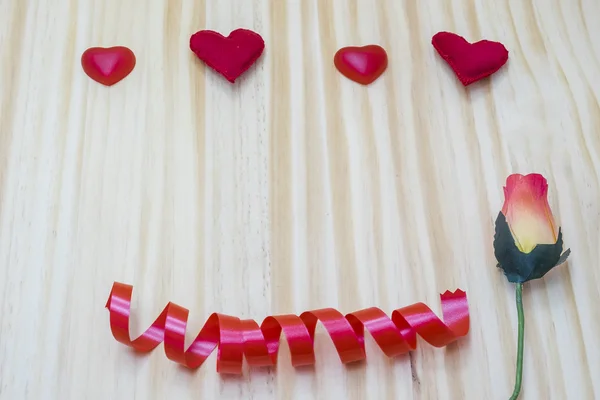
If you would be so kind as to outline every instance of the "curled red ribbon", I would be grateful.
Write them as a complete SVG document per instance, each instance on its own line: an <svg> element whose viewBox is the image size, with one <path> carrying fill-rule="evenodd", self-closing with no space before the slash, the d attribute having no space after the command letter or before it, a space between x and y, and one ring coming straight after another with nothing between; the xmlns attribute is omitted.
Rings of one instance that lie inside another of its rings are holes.
<svg viewBox="0 0 600 400"><path fill-rule="evenodd" d="M106 305L109 311L111 332L116 340L141 352L149 352L163 342L166 355L169 359L192 369L199 368L218 345L217 371L221 373L241 374L244 355L249 366L271 366L276 365L280 336L283 331L288 343L293 366L311 365L316 362L313 348L316 324L320 321L330 336L342 362L348 363L365 359L364 334L366 328L382 351L390 358L416 349L417 334L434 347L442 347L467 334L469 329L469 313L466 293L459 289L441 294L442 311L445 323L437 317L427 305L418 303L393 311L390 319L381 309L373 307L344 315L332 308L307 311L298 316L290 314L266 317L260 326L253 320L241 320L236 317L215 313L210 316L188 349L184 349L188 310L170 302L148 330L132 341L129 332L130 309L133 286L115 282Z"/></svg>

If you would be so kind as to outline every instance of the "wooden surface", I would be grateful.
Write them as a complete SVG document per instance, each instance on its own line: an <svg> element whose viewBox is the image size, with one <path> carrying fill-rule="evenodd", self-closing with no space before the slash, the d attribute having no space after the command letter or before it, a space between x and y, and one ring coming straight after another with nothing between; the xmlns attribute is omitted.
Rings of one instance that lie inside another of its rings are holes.
<svg viewBox="0 0 600 400"><path fill-rule="evenodd" d="M507 399L512 391L516 346L515 290L496 269L492 246L493 222L502 204L504 179L511 173L541 172L549 179L551 204L573 254L569 263L526 287L524 297L527 324L523 399L600 399L600 281L599 210L600 188L600 2L593 0L510 1L280 0L166 0L0 0L0 399L8 399L352 399ZM317 366L294 371L285 345L277 369L246 371L243 377L220 377L215 370L216 353L193 374L168 361L161 349L138 358L112 338L104 305L114 280L134 285L133 335L143 332L169 300L190 309L189 341L213 311L262 320L266 315L333 306L345 313L374 305L389 311L422 300L440 314L438 293L459 287L468 291L472 320L470 335L444 350L421 343L413 354L389 360L367 339L368 362L344 368L321 327L316 340ZM198 62L188 48L189 35L205 27L226 33L241 26L254 29L266 39L266 52L256 66L233 86ZM444 29L456 32L471 40L501 40L510 51L510 63L491 79L463 88L429 43L433 34ZM387 48L390 66L383 77L367 88L343 78L334 68L332 58L338 47L375 43ZM125 45L136 53L138 65L129 77L109 89L93 82L81 72L80 55L87 47Z"/></svg>

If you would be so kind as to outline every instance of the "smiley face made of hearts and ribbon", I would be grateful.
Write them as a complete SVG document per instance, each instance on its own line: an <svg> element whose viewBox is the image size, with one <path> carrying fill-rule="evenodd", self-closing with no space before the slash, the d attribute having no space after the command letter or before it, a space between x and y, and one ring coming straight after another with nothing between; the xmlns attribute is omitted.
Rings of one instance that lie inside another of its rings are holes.
<svg viewBox="0 0 600 400"><path fill-rule="evenodd" d="M443 347L466 335L469 330L469 309L465 292L459 289L441 295L442 320L424 303L416 303L393 311L389 317L379 308L374 307L345 314L331 308L307 311L299 315L287 314L267 317L261 322L215 313L210 316L192 343L184 349L188 310L170 302L149 328L136 339L131 339L129 331L132 286L115 281L106 305L110 315L110 329L116 340L141 352L149 352L163 342L167 358L189 368L198 368L218 346L217 370L222 373L241 374L243 359L251 366L276 366L281 333L286 337L293 366L311 365L315 363L314 344L316 323L321 322L331 338L342 363L349 363L365 359L364 335L367 330L383 353L391 358L415 350L418 336L434 347ZM556 229L547 201L547 181L540 174L509 175L505 189L505 204L496 222L494 248L499 267L510 282L515 283L519 321L517 372L514 392L511 399L516 399L520 394L523 359L523 332L524 326L522 297L523 283L543 277L550 269L565 262L571 251L562 252L562 232ZM189 44L191 51L205 64L232 84L253 66L264 52L265 42L259 34L247 29L236 29L226 36L212 30L202 30L192 35ZM432 45L463 85L468 86L497 72L508 60L508 51L501 43L485 40L472 43L455 33L439 32L432 37ZM362 85L370 85L384 73L389 63L387 52L379 45L343 47L335 53L333 64L343 76ZM82 54L81 61L84 72L92 79L106 86L112 86L129 75L137 64L134 53L125 46L108 47L91 47Z"/></svg>

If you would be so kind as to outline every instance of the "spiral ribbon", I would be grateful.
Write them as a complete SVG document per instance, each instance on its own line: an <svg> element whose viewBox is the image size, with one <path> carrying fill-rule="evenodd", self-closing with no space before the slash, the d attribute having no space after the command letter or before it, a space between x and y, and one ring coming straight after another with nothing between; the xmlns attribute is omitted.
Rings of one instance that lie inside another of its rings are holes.
<svg viewBox="0 0 600 400"><path fill-rule="evenodd" d="M387 357L394 357L415 349L417 344L417 334L434 347L442 347L467 334L469 329L469 313L466 293L458 288L455 292L447 291L440 295L444 322L437 317L427 305L418 303L393 311L390 319L381 309L373 307L350 313L345 316L335 309L329 308L303 312L300 316L290 314L265 317L261 325L250 319L242 320L236 317L215 313L210 316L190 346L185 350L185 335L189 310L170 302L150 327L136 339L132 340L129 333L130 306L133 289L131 285L115 282L106 305L110 315L110 328L115 339L139 352L150 352L163 341L166 355L169 359L192 369L200 367L218 345L217 371L221 373L241 374L244 356L251 367L276 365L280 338L282 331L287 341L293 367L315 364L314 343L316 323L320 321L330 336L342 362L348 363L365 359L364 332L368 331Z"/></svg>

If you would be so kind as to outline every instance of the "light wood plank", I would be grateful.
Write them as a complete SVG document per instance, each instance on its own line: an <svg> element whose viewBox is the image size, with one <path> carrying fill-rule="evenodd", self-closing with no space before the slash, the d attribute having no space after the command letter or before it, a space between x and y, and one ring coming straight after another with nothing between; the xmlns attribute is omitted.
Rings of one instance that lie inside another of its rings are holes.
<svg viewBox="0 0 600 400"><path fill-rule="evenodd" d="M509 173L541 172L549 179L551 204L573 254L570 262L524 290L527 324L523 399L600 399L600 307L600 211L600 3L593 0L512 1L276 0L174 0L166 2L107 0L4 0L0 1L0 399L159 399L170 398L311 399L507 399L512 391L516 346L516 315L513 288L496 269L492 246L493 221L502 204L502 186ZM374 305L388 311L422 300L439 313L439 292L460 287L468 291L472 318L471 334L445 350L422 344L411 354L389 361L368 337L368 363L343 367L330 341L320 328L316 342L317 364L314 369L294 370L284 343L277 369L246 371L242 378L220 377L215 370L215 354L198 370L190 374L169 361L160 350L138 358L111 337L104 303L114 280L134 284L134 335L146 328L169 300L191 309L190 341L209 314L216 311L261 321L266 315L333 306L345 313ZM233 86L195 59L188 46L189 35L205 27L226 33L241 26L258 31L267 42L264 57ZM501 40L510 51L509 64L490 79L464 89L430 45L431 36L441 30L455 31L471 40ZM128 78L109 89L90 81L81 70L79 59L86 47L126 45L136 52L138 66ZM342 46L373 43L386 47L390 61L387 73L367 88L343 78L333 67L333 53Z"/></svg>

